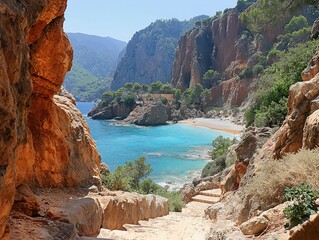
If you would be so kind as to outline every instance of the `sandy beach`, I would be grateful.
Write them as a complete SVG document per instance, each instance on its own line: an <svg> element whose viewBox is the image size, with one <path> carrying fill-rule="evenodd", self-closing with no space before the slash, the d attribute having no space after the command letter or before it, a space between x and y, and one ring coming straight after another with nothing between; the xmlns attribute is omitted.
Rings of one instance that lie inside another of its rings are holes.
<svg viewBox="0 0 319 240"><path fill-rule="evenodd" d="M193 126L204 127L210 128L210 129L222 131L234 134L239 134L244 130L244 126L239 125L232 123L233 122L218 119L206 118L193 118L195 119L190 119L179 121L179 123L185 124Z"/></svg>

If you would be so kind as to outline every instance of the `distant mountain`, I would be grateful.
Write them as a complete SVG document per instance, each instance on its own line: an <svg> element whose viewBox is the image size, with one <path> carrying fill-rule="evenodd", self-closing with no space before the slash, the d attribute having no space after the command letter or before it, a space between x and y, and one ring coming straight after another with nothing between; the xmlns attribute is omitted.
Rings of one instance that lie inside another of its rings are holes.
<svg viewBox="0 0 319 240"><path fill-rule="evenodd" d="M99 99L105 91L110 89L110 86L112 79L111 77L99 78L95 76L81 66L74 60L72 69L67 75L63 84L66 89L74 95L77 101L93 101Z"/></svg>
<svg viewBox="0 0 319 240"><path fill-rule="evenodd" d="M209 18L203 15L191 19L188 21L180 21L176 19L166 20L158 20L139 32L135 33L133 37L127 45L126 52L116 69L112 83L111 89L115 90L123 86L127 82L137 82L141 84L150 84L156 81L167 82L171 81L171 71L176 47L177 47L179 38L185 33L193 28L197 22Z"/></svg>
<svg viewBox="0 0 319 240"><path fill-rule="evenodd" d="M110 81L110 77L115 70L120 54L126 46L125 42L108 37L102 37L78 33L67 33L68 36L74 51L74 55L73 66L70 72L66 76L64 84L67 90L73 94L78 101L91 101L99 98L104 91L109 89Z"/></svg>

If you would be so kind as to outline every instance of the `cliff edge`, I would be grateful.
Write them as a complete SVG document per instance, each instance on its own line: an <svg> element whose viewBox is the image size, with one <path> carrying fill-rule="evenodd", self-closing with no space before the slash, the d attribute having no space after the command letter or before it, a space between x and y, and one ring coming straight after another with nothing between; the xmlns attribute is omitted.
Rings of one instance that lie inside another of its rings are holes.
<svg viewBox="0 0 319 240"><path fill-rule="evenodd" d="M23 182L32 186L49 187L57 187L82 185L99 183L99 168L100 158L94 142L90 136L89 129L75 105L74 99L62 91L57 95L60 90L66 73L71 67L73 52L70 44L63 31L64 13L66 6L66 0L51 1L47 0L29 1L6 1L0 0L0 10L1 14L0 29L1 34L0 41L0 95L1 99L0 104L1 119L0 124L0 204L1 208L0 217L0 239L7 228L7 222L14 200L16 188Z"/></svg>

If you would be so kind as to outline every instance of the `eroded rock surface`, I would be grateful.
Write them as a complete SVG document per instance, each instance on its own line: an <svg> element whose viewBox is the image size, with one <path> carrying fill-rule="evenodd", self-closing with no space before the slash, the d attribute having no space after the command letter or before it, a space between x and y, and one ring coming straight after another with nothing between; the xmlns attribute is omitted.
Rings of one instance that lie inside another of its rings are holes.
<svg viewBox="0 0 319 240"><path fill-rule="evenodd" d="M167 199L159 196L151 195L141 195L134 193L126 193L122 192L124 193L119 193L112 197L108 197L98 198L101 202L103 209L103 218L102 227L113 230L118 229L124 229L123 224L137 224L139 220L143 220L153 218L160 217L168 214L168 203Z"/></svg>
<svg viewBox="0 0 319 240"><path fill-rule="evenodd" d="M87 126L70 99L60 96L54 96L60 89L66 73L70 68L73 54L69 41L63 31L64 12L66 8L66 0L51 1L47 0L31 1L6 1L0 0L0 12L1 16L0 27L0 76L0 111L1 115L0 128L0 207L0 239L7 227L7 221L14 200L15 188L23 182L43 186L70 186L82 183L99 182L98 169L100 158L91 137Z"/></svg>
<svg viewBox="0 0 319 240"><path fill-rule="evenodd" d="M310 62L308 67L303 72L302 77L305 82L298 82L290 88L288 102L288 114L282 126L279 131L274 153L276 158L280 158L284 155L291 152L296 152L301 148L313 149L314 147L318 146L319 141L318 134L318 121L317 119L319 106L318 102L319 96L319 90L318 86L319 82L319 75L317 74L319 70L319 53L317 53Z"/></svg>
<svg viewBox="0 0 319 240"><path fill-rule="evenodd" d="M168 117L166 107L160 102L151 102L139 107L135 108L125 120L125 122L144 126L154 126L166 124Z"/></svg>

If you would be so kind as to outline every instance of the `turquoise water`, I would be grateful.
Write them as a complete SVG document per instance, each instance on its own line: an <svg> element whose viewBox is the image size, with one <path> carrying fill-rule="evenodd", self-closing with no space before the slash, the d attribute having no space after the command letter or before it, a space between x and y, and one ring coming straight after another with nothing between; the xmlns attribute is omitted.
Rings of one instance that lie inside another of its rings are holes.
<svg viewBox="0 0 319 240"><path fill-rule="evenodd" d="M119 126L116 121L99 120L86 119L91 129L91 133L97 144L98 149L102 157L102 161L108 164L112 172L117 166L125 164L125 162L134 160L142 156L147 157L147 162L152 164L153 171L151 177L156 182L162 185L169 184L179 187L186 182L190 182L195 175L205 166L209 159L208 153L213 139L220 135L234 137L230 134L211 130L206 128L194 127L181 124L172 124L156 127L141 127L132 125L124 126ZM85 115L92 106L92 103L76 103L81 112Z"/></svg>

